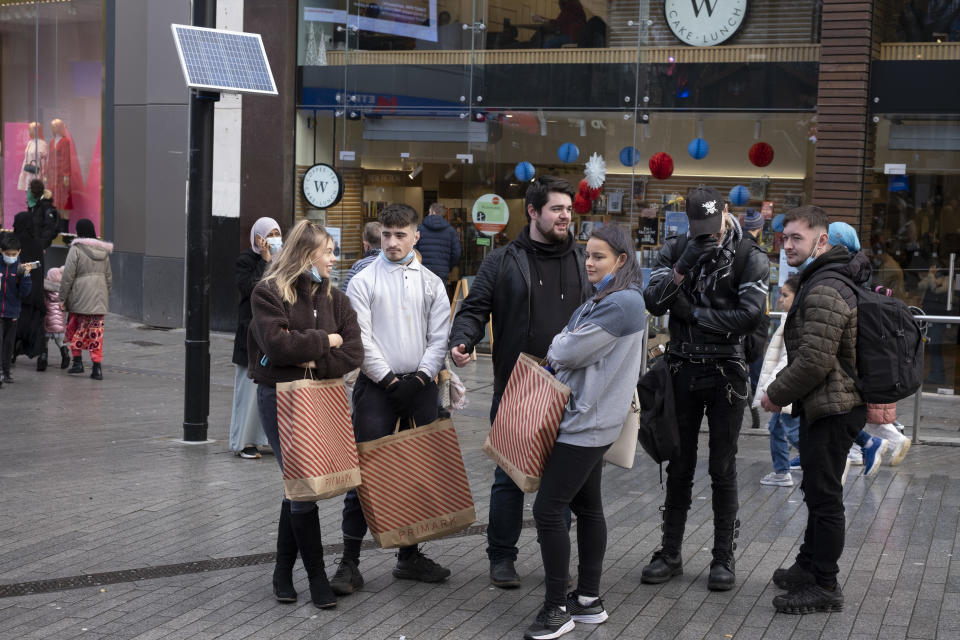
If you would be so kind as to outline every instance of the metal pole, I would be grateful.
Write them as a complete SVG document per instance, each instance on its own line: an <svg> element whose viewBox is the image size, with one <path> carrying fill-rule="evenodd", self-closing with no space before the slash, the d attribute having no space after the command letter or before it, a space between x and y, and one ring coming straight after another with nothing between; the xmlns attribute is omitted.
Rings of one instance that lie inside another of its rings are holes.
<svg viewBox="0 0 960 640"><path fill-rule="evenodd" d="M209 249L211 230L213 150L214 128L214 103L220 98L218 93L191 90L189 107L189 156L188 179L186 276L185 297L185 378L183 440L189 442L206 441L208 425L210 376L209 335L209 300L210 278ZM216 0L193 0L192 25L213 28L216 23Z"/></svg>
<svg viewBox="0 0 960 640"><path fill-rule="evenodd" d="M948 276L947 301L946 310L951 312L952 308L954 285L956 254L952 252L950 255Z"/></svg>
<svg viewBox="0 0 960 640"><path fill-rule="evenodd" d="M915 402L913 421L913 433L912 440L914 444L919 444L919 425L921 414L922 385L917 391L914 398Z"/></svg>

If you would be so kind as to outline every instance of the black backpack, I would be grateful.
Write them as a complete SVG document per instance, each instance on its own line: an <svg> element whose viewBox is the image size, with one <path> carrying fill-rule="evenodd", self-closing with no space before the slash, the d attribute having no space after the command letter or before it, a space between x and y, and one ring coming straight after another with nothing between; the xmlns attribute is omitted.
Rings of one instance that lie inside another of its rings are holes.
<svg viewBox="0 0 960 640"><path fill-rule="evenodd" d="M911 395L922 385L924 373L923 350L924 330L907 305L899 299L880 294L857 285L847 276L833 269L827 268L820 270L801 286L805 292L819 281L833 277L847 284L857 294L858 324L856 351L857 365L855 372L844 361L840 363L844 370L854 381L857 389L865 402L876 404L894 403ZM799 300L793 305L802 310Z"/></svg>
<svg viewBox="0 0 960 640"><path fill-rule="evenodd" d="M638 429L638 440L641 446L655 462L662 463L676 458L680 452L680 437L675 412L675 403L672 378L666 358L662 357L655 360L648 371L641 377L636 387L641 407Z"/></svg>

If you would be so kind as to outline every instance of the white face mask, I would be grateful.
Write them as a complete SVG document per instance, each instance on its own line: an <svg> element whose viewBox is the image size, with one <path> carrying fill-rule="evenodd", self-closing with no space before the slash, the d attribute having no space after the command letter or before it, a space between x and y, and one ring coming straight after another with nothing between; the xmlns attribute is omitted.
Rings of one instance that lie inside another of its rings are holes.
<svg viewBox="0 0 960 640"><path fill-rule="evenodd" d="M13 256L3 255L3 260L5 264L11 265L16 263L18 259L18 256Z"/></svg>
<svg viewBox="0 0 960 640"><path fill-rule="evenodd" d="M281 250L283 242L281 237L272 236L265 239L270 249L271 253L277 253Z"/></svg>

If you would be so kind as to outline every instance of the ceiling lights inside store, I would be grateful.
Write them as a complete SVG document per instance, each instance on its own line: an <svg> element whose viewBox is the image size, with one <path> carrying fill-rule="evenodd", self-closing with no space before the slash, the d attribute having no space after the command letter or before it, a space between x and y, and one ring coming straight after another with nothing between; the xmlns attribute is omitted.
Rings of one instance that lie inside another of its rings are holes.
<svg viewBox="0 0 960 640"><path fill-rule="evenodd" d="M456 168L451 164L448 166L448 170L444 173L443 178L446 180L448 180L453 177L453 176L456 172Z"/></svg>
<svg viewBox="0 0 960 640"><path fill-rule="evenodd" d="M420 164L415 166L413 170L407 176L412 180L423 171L423 166L424 165Z"/></svg>

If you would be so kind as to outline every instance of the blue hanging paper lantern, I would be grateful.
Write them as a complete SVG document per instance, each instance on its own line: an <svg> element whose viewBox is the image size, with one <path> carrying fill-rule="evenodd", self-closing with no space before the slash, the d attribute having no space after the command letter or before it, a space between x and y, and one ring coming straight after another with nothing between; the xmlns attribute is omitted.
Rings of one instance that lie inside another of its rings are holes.
<svg viewBox="0 0 960 640"><path fill-rule="evenodd" d="M535 169L531 163L527 161L522 161L516 165L514 173L518 180L522 182L529 182L534 177Z"/></svg>
<svg viewBox="0 0 960 640"><path fill-rule="evenodd" d="M620 162L625 166L632 167L638 164L640 159L640 154L639 150L631 146L628 146L621 149L619 156Z"/></svg>
<svg viewBox="0 0 960 640"><path fill-rule="evenodd" d="M730 203L736 206L741 206L747 203L750 198L750 193L748 188L742 185L737 185L732 188L729 194Z"/></svg>
<svg viewBox="0 0 960 640"><path fill-rule="evenodd" d="M697 137L690 142L688 146L688 152L691 157L696 160L702 159L708 155L709 151L709 144L703 137Z"/></svg>
<svg viewBox="0 0 960 640"><path fill-rule="evenodd" d="M565 142L558 149L558 156L561 162L568 163L576 162L579 156L579 148L574 144L570 142Z"/></svg>

